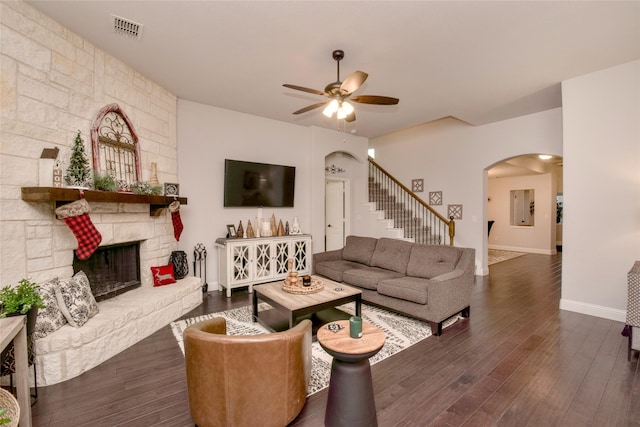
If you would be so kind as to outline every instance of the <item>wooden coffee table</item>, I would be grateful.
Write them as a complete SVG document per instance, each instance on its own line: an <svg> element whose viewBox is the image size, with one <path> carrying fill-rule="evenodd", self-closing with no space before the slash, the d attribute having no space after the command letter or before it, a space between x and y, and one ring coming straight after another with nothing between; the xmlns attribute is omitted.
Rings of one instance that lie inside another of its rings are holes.
<svg viewBox="0 0 640 427"><path fill-rule="evenodd" d="M323 277L313 276L313 278L323 282L324 288L319 292L308 294L291 294L282 290L282 281L253 286L253 321L258 322L271 331L276 331L294 327L301 317L322 312L350 302L355 302L355 309L357 317L361 315L361 300L362 294L359 289L339 283ZM258 305L260 299L274 308L258 312ZM282 321L286 315L286 321ZM350 316L345 313L346 318Z"/></svg>

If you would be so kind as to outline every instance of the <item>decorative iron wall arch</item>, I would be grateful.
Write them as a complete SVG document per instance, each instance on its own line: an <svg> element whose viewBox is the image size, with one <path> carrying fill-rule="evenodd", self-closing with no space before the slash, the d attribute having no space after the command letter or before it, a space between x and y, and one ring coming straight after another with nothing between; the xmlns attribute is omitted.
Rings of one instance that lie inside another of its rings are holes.
<svg viewBox="0 0 640 427"><path fill-rule="evenodd" d="M93 163L94 170L99 173L107 173L115 178L121 189L128 190L130 186L141 179L140 153L137 134L130 120L118 104L113 103L103 107L96 116L91 127L91 132Z"/></svg>

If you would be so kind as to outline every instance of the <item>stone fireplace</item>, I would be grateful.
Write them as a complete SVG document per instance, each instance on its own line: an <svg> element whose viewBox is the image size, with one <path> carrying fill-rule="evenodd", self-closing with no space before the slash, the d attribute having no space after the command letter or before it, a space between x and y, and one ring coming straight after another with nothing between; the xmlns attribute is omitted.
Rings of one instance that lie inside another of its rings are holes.
<svg viewBox="0 0 640 427"><path fill-rule="evenodd" d="M165 208L159 208L160 202L155 200L138 200L136 195L116 195L117 201L104 201L98 197L106 198L98 191L85 191L85 197L90 206L90 219L102 236L102 241L97 251L86 261L95 262L105 248L115 245L123 245L135 242L138 248L136 262L138 266L133 268L138 275L135 279L128 278L123 281L137 280L142 287L153 287L153 280L150 267L166 265L172 251L177 249L177 242L174 236L170 212ZM28 277L36 283L43 283L55 277L64 278L71 277L78 270L86 267L74 266L74 251L78 246L78 242L73 233L62 220L56 219L55 207L68 202L52 200L37 201L23 192L23 200L13 215L29 217L29 220L2 224L2 232L13 241L18 242L20 238L24 239L25 251L7 251L2 253L3 277ZM187 199L183 198L180 203L187 204ZM78 190L63 190L67 192Z"/></svg>
<svg viewBox="0 0 640 427"><path fill-rule="evenodd" d="M162 196L145 196L85 190L84 195L91 208L90 219L102 236L102 243L89 258L83 261L75 259L74 253L78 243L73 233L62 220L55 219L55 206L66 203L76 195L74 191L23 187L23 200L28 207L39 213L42 219L27 223L28 244L32 241L42 245L43 252L31 251L27 262L34 265L46 259L52 260L37 272L44 278L69 277L81 269L87 274L94 296L98 300L99 312L81 327L76 328L68 324L36 341L36 358L38 385L49 385L70 379L94 367L151 334L194 308L202 302L202 281L198 277L188 276L168 286L154 287L150 267L167 265L172 250L178 249L170 214L165 206L175 199ZM180 198L181 203L187 204L187 198ZM51 258L43 258L41 254L46 254Z"/></svg>
<svg viewBox="0 0 640 427"><path fill-rule="evenodd" d="M177 97L123 62L105 52L24 2L4 2L1 16L2 37L7 36L25 49L2 50L3 68L2 115L0 119L2 142L0 161L2 172L0 188L0 282L3 286L16 283L24 277L41 284L55 277L68 278L74 274L74 251L79 245L72 232L54 213L56 207L75 198L46 198L24 199L24 189L40 185L41 157L44 149L59 148L58 158L66 169L77 130L81 131L88 157L93 158L90 134L96 114L109 103L115 102L127 113L138 132L141 170L140 180L149 181L153 164L160 182L177 184ZM86 198L91 208L90 218L102 236L101 248L138 241L140 287L99 303L101 311L80 329L67 325L37 341L38 386L52 384L74 377L109 358L190 310L202 301L201 283L197 278L187 277L181 283L154 288L150 267L167 264L171 251L178 249L169 212L165 209L153 209L164 204L154 201L123 201L96 193L93 199L86 190ZM26 26L15 25L21 22L29 22Z"/></svg>
<svg viewBox="0 0 640 427"><path fill-rule="evenodd" d="M92 159L91 128L97 113L109 103L117 103L130 119L139 137L140 181L149 181L153 163L160 182L178 183L176 118L177 114L177 96L121 61L105 52L25 2L4 2L5 13L0 14L3 36L9 36L24 49L2 52L3 70L2 116L0 122L2 141L0 196L0 282L4 287L26 277L40 284L54 277L71 277L73 273L73 260L77 242L70 230L54 215L55 201L24 201L21 188L38 186L43 149L59 148L58 158L67 168L76 133L80 130L88 158ZM103 236L101 246L140 241L140 287L153 287L150 267L166 264L171 251L177 249L169 214L163 208L157 217L150 215L150 205L145 203L100 202L87 198L92 211L89 217ZM16 22L29 22L28 26L16 26Z"/></svg>

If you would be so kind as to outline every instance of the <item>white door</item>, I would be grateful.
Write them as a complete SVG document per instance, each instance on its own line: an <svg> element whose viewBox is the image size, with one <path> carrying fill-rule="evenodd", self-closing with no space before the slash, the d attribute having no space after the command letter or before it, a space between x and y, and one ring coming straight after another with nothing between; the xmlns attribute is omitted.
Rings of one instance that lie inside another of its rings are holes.
<svg viewBox="0 0 640 427"><path fill-rule="evenodd" d="M325 250L328 251L343 248L345 239L346 207L346 202L345 181L337 180L326 180L325 185Z"/></svg>

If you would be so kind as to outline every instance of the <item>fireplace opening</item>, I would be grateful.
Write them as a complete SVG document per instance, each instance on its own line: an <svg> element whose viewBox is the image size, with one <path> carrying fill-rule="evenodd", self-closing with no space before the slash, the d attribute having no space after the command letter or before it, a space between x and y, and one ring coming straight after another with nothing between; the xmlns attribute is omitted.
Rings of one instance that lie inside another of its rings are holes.
<svg viewBox="0 0 640 427"><path fill-rule="evenodd" d="M139 242L130 242L120 244L98 247L95 253L90 258L80 261L74 253L73 267L74 273L81 270L85 272L90 282L92 292L96 301L108 299L141 286L140 273L140 267Z"/></svg>

